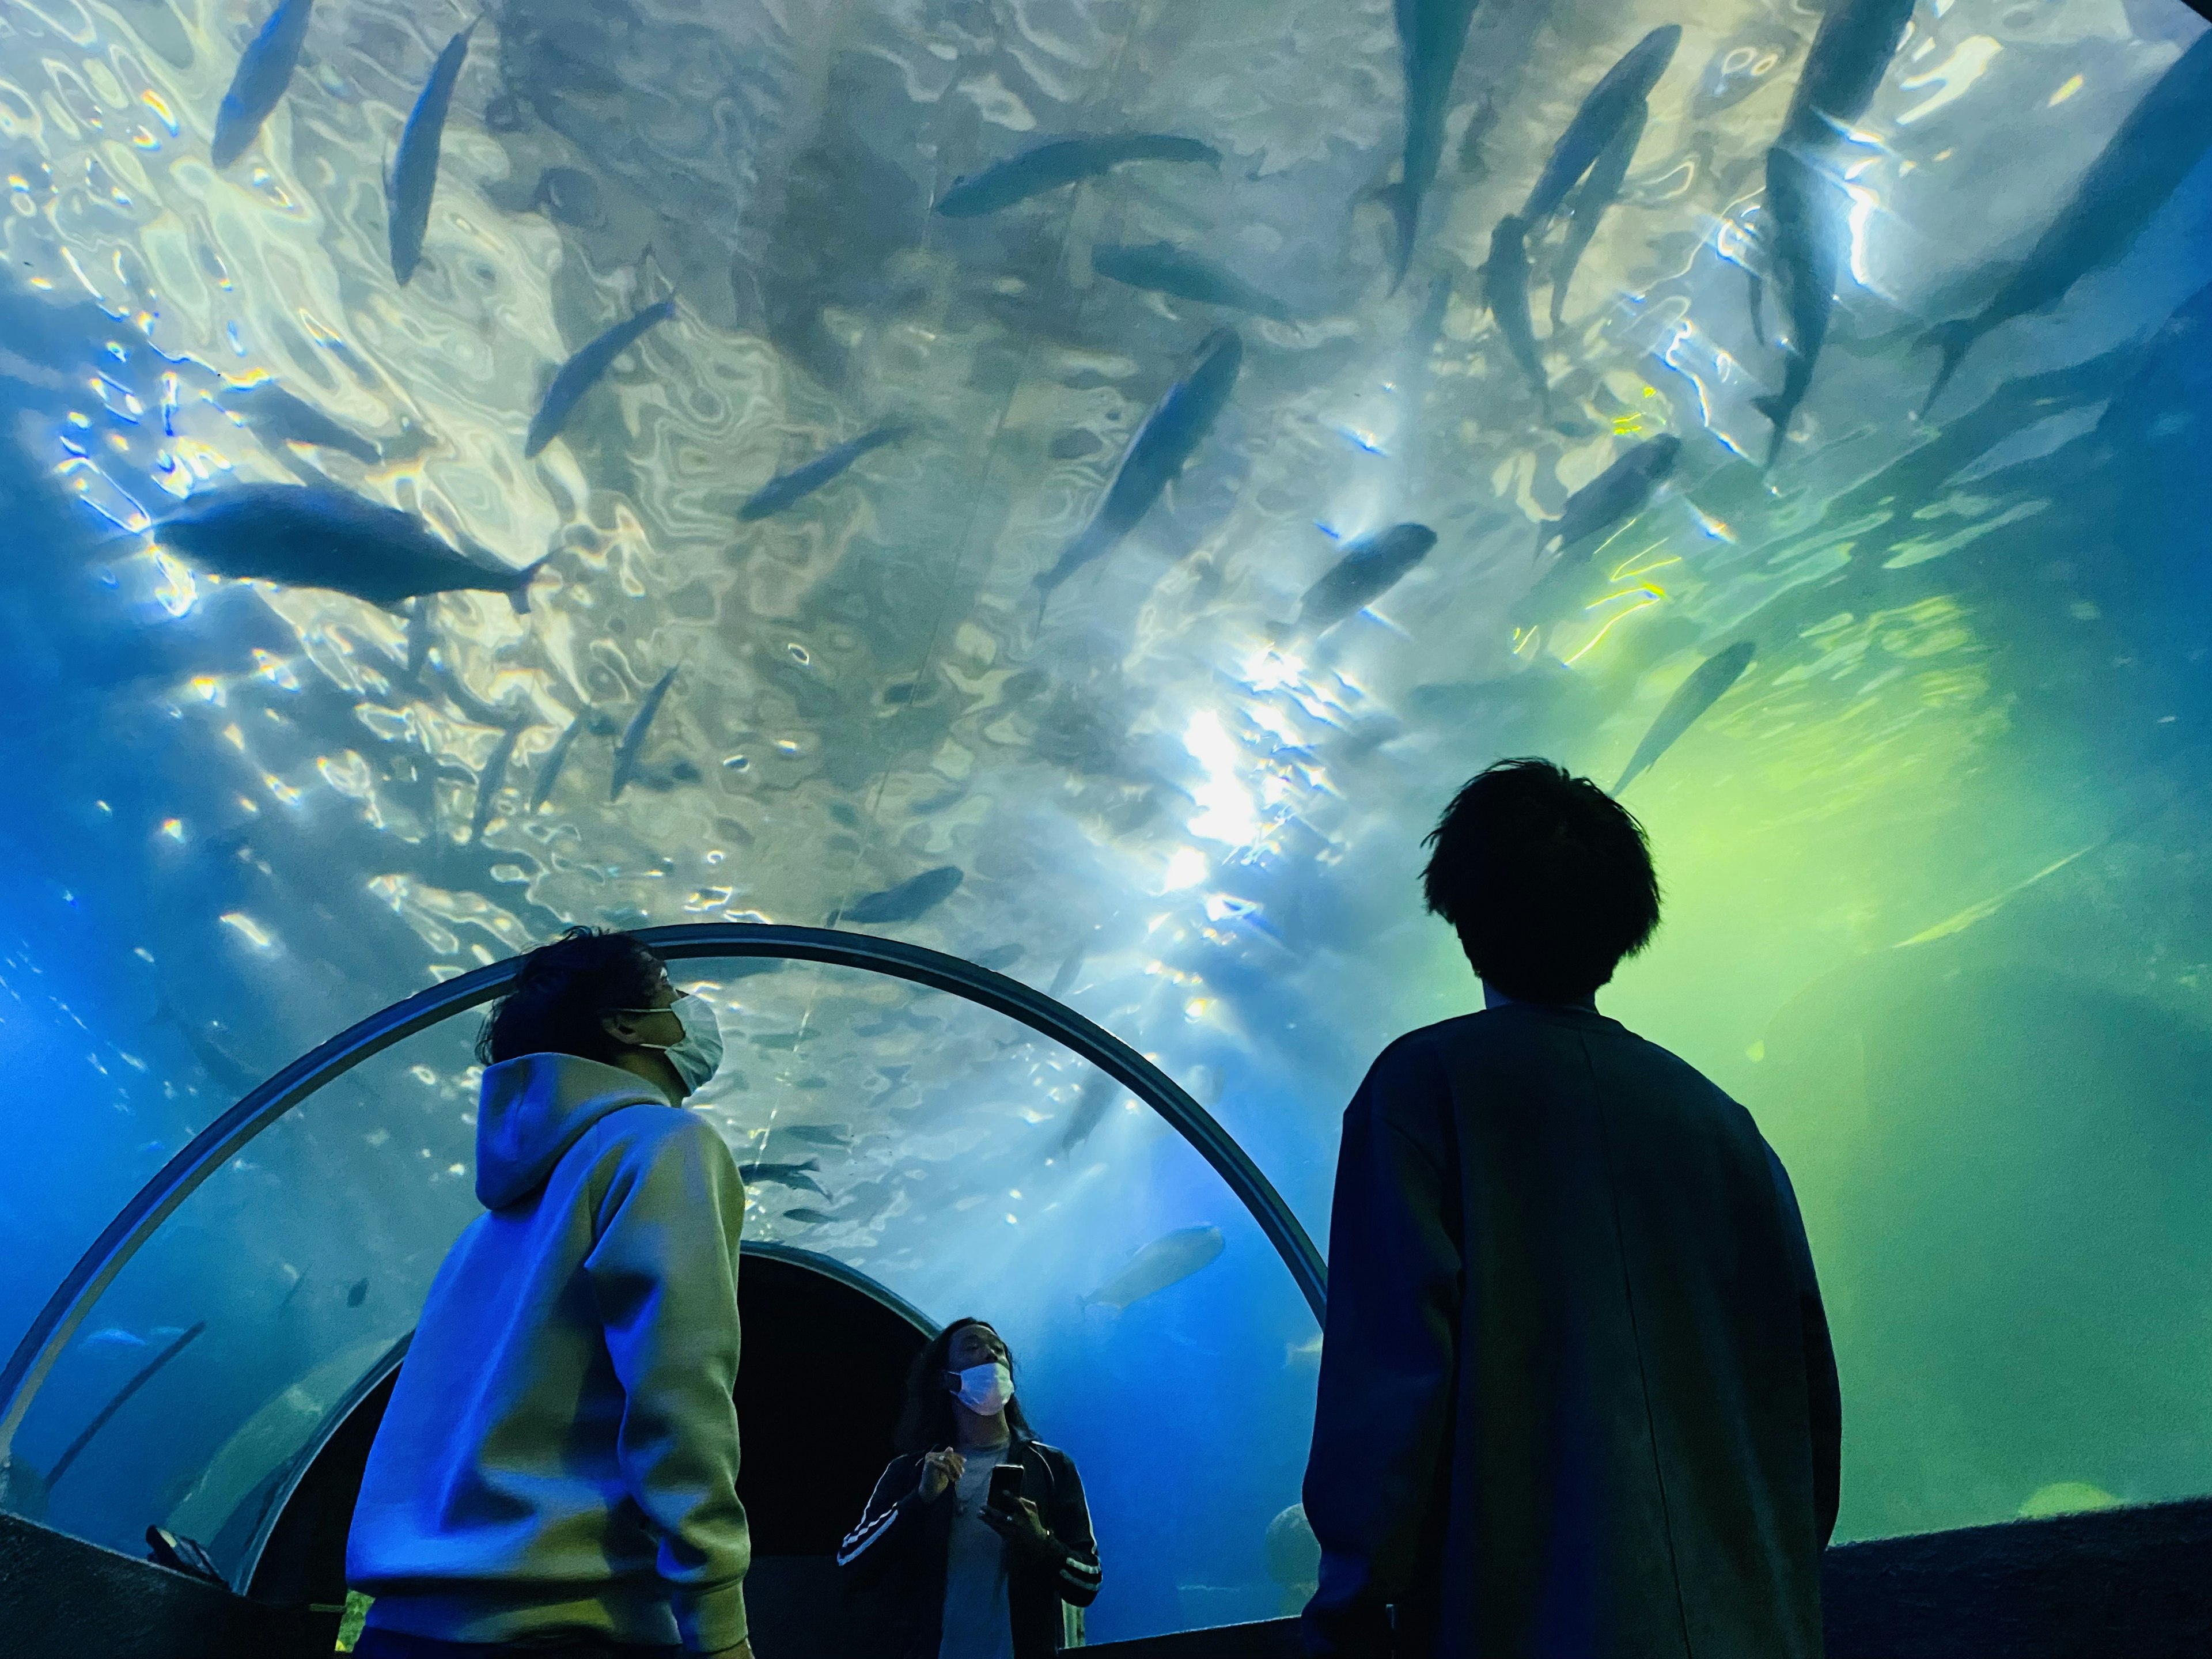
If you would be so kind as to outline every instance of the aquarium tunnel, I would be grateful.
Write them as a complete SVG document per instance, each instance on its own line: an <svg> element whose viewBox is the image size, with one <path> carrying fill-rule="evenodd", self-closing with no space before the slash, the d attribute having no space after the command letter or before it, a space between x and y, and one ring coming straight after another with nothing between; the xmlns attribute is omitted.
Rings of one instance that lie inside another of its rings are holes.
<svg viewBox="0 0 2212 1659"><path fill-rule="evenodd" d="M1835 1336L1845 1426L1831 1652L1975 1651L1845 1638L1837 1608L1956 1607L1946 1549L2044 1551L2002 1595L2063 1583L2006 1650L2063 1652L2069 1618L2146 1654L2212 1644L2203 1591L2094 1600L2212 1532L2212 28L2197 0L0 0L0 1620L15 1632L142 1606L115 1654L317 1650L349 1639L343 1544L363 1456L441 1256L473 1215L478 1024L521 955L576 924L645 932L720 1020L728 1058L698 1103L744 1171L745 1465L763 1655L860 1650L826 1560L889 1453L904 1366L945 1322L980 1314L1006 1334L1036 1429L1083 1470L1105 1588L1066 1638L1096 1645L1286 1626L1315 1571L1300 1515L1340 1114L1386 1043L1481 1003L1457 940L1421 903L1423 840L1462 781L1503 757L1547 755L1618 796L1650 834L1663 921L1599 1005L1743 1102L1795 1180ZM2125 1632L2186 1603L2203 1641Z"/></svg>

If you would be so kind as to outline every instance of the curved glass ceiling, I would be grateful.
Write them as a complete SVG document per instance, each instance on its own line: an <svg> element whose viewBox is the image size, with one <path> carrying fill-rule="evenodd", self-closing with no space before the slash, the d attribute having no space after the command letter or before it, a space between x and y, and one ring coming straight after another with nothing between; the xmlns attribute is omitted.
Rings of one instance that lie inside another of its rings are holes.
<svg viewBox="0 0 2212 1659"><path fill-rule="evenodd" d="M1482 0L1452 73L1416 61L1412 127L1436 159L1398 285L1390 198L1409 124L1397 6L967 0L752 7L557 0L494 7L459 66L418 267L396 282L384 170L461 12L412 0L325 0L267 121L218 169L216 112L264 13L226 0L0 0L0 500L3 1018L17 1176L5 1185L0 1313L18 1330L104 1223L190 1134L273 1069L379 1006L579 921L774 921L895 933L1047 988L1151 1055L1212 1110L1322 1236L1340 1107L1384 1041L1474 1000L1451 939L1418 909L1419 840L1457 781L1500 754L1546 751L1623 791L1652 831L1669 901L1662 934L1603 1004L1744 1098L1796 1172L1832 1306L1847 1399L1844 1533L1858 1536L2212 1486L2208 915L2203 404L2212 383L2212 191L2192 111L2125 127L2205 31L2179 0L1923 4L1851 119L1784 130L1820 15L1784 2L1663 10ZM996 1157L1086 1112L1080 1083L910 994L809 969L732 981L745 1082L715 1106L748 1158L804 1164L822 1192L759 1184L763 1237L812 1231L934 1314L1002 1288L939 1191L999 1192ZM237 1296L298 1252L319 1205L360 1212L352 1274L398 1297L465 1215L464 1067L448 1056L416 1085L438 1124L332 1193L236 1171ZM388 607L326 584L407 586L400 552L262 581L228 504L306 483L419 516L413 551L533 576ZM1682 37L1590 173L1620 179L1569 281L1556 279L1583 196L1527 238L1528 339L1519 336L1511 224L1586 93L1654 27ZM933 211L957 180L1066 134L1164 136L1095 176L987 212ZM1645 502L1561 550L1544 527L1612 467L1671 460ZM540 448L531 432L558 364L667 300ZM1173 1230L1174 1184L1140 1149L1103 1162L1097 1203ZM1980 313L2023 270L2032 305L1976 340L1936 398L1931 328ZM1136 501L1127 459L1183 424L1189 456L1157 501ZM1770 470L1785 350L1826 325L1825 347ZM193 1324L153 1292L116 1329L143 1346ZM849 465L808 494L769 483L848 442ZM1790 264L1833 256L1837 300L1824 319ZM1143 1434L1135 1368L1112 1407L1094 1419ZM786 1158L783 1120L848 1138ZM1790 204L1826 190L1820 245ZM1097 1288L1072 1253L1051 1294Z"/></svg>

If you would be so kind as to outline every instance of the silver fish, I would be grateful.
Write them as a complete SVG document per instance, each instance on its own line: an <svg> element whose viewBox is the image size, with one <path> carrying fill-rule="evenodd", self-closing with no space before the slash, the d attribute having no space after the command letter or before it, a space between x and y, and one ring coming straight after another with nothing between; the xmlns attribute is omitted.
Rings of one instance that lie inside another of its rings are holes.
<svg viewBox="0 0 2212 1659"><path fill-rule="evenodd" d="M1756 652L1753 641L1744 641L1733 645L1698 665L1674 692L1640 743L1612 793L1616 797L1650 767L1733 686L1749 665Z"/></svg>
<svg viewBox="0 0 2212 1659"><path fill-rule="evenodd" d="M1640 99L1626 115L1603 150L1564 205L1569 225L1552 270L1550 281L1550 327L1554 335L1560 331L1571 282L1580 259L1595 236L1601 216L1615 201L1646 125L1648 106Z"/></svg>
<svg viewBox="0 0 2212 1659"><path fill-rule="evenodd" d="M1540 556L1555 537L1559 541L1562 561L1584 556L1594 540L1642 512L1659 484L1672 472L1681 450L1681 439L1668 433L1640 442L1620 456L1597 477L1569 497L1559 517L1540 525L1535 553Z"/></svg>
<svg viewBox="0 0 2212 1659"><path fill-rule="evenodd" d="M842 911L842 921L872 925L914 921L945 901L963 884L963 872L956 865L933 868L886 890L863 896Z"/></svg>
<svg viewBox="0 0 2212 1659"><path fill-rule="evenodd" d="M1167 242L1142 245L1103 245L1093 248L1091 260L1094 270L1112 281L1196 302L1248 312L1286 324L1295 322L1295 314L1280 301L1210 262Z"/></svg>
<svg viewBox="0 0 2212 1659"><path fill-rule="evenodd" d="M518 722L504 732L478 775L475 805L468 839L471 845L479 844L493 814L495 806L516 744L529 726L526 720Z"/></svg>
<svg viewBox="0 0 2212 1659"><path fill-rule="evenodd" d="M1942 365L1920 412L1925 415L1975 341L2004 321L2057 303L2084 274L2118 259L2212 143L2212 31L2205 31L2165 72L2126 117L2031 252L1998 293L1974 317L1944 323L1923 336L1920 343L1941 349Z"/></svg>
<svg viewBox="0 0 2212 1659"><path fill-rule="evenodd" d="M1437 540L1436 532L1424 525L1406 522L1356 541L1334 566L1305 592L1293 632L1318 634L1376 600L1421 562Z"/></svg>
<svg viewBox="0 0 2212 1659"><path fill-rule="evenodd" d="M632 781L649 728L678 671L671 667L647 692L623 732L617 750L609 796L610 802L618 800L624 788Z"/></svg>
<svg viewBox="0 0 2212 1659"><path fill-rule="evenodd" d="M251 144L283 97L299 60L312 15L313 0L283 0L245 51L219 108L210 156L218 171L227 168Z"/></svg>
<svg viewBox="0 0 2212 1659"><path fill-rule="evenodd" d="M739 1165L739 1174L747 1183L765 1182L811 1192L827 1197L826 1190L811 1176L821 1167L818 1159L809 1159L797 1163L752 1163Z"/></svg>
<svg viewBox="0 0 2212 1659"><path fill-rule="evenodd" d="M1576 114L1555 145L1519 216L1533 228L1541 228L1610 144L1622 124L1644 106L1646 97L1671 62L1683 32L1679 25L1668 24L1653 29L1610 68L1585 96Z"/></svg>
<svg viewBox="0 0 2212 1659"><path fill-rule="evenodd" d="M835 479L866 454L910 435L912 426L892 422L837 446L795 469L774 477L744 504L738 515L742 521L756 521L781 511Z"/></svg>
<svg viewBox="0 0 2212 1659"><path fill-rule="evenodd" d="M665 299L607 329L568 359L556 373L528 429L524 449L526 459L538 455L562 429L581 398L603 376L617 357L654 326L674 317L677 309L672 298Z"/></svg>
<svg viewBox="0 0 2212 1659"><path fill-rule="evenodd" d="M402 286L409 283L419 262L434 193L443 132L453 93L478 17L453 36L441 53L406 121L387 186L389 244L394 276Z"/></svg>
<svg viewBox="0 0 2212 1659"><path fill-rule="evenodd" d="M1222 1231L1210 1224L1178 1229L1148 1244L1103 1286L1084 1299L1086 1304L1125 1309L1195 1274L1215 1261L1225 1249Z"/></svg>
<svg viewBox="0 0 2212 1659"><path fill-rule="evenodd" d="M528 810L533 814L542 808L556 784L572 747L591 718L592 710L587 706L578 713L556 741L540 769L529 800Z"/></svg>
<svg viewBox="0 0 2212 1659"><path fill-rule="evenodd" d="M1550 421L1548 386L1540 347L1534 337L1528 294L1528 268L1525 246L1526 223L1516 216L1503 218L1494 228L1487 262L1480 268L1486 301L1510 352L1538 397L1545 422Z"/></svg>
<svg viewBox="0 0 2212 1659"><path fill-rule="evenodd" d="M972 217L998 212L1023 200L1106 172L1124 162L1147 160L1219 166L1219 152L1197 141L1166 135L1134 134L1071 137L1050 141L989 167L978 174L959 177L936 203L935 212L948 217Z"/></svg>
<svg viewBox="0 0 2212 1659"><path fill-rule="evenodd" d="M1478 0L1394 0L1395 18L1401 42L1404 76L1404 135L1400 180L1379 192L1392 215L1395 232L1391 289L1395 292L1409 270L1417 239L1423 200L1435 179L1440 161L1450 92Z"/></svg>

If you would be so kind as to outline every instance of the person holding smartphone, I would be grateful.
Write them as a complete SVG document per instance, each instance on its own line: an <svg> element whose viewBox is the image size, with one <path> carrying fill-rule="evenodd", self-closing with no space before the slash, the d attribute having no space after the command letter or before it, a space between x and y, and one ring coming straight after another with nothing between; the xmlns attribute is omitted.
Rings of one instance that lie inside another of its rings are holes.
<svg viewBox="0 0 2212 1659"><path fill-rule="evenodd" d="M897 1659L1042 1659L1062 1647L1067 1623L1062 1607L1087 1607L1098 1594L1103 1574L1079 1477L1070 1455L1036 1439L1015 1399L1012 1357L996 1330L977 1318L951 1324L924 1349L908 1374L907 1406L897 1434L903 1450L882 1475L859 1523L840 1547L838 1563L854 1583L884 1586Z"/></svg>

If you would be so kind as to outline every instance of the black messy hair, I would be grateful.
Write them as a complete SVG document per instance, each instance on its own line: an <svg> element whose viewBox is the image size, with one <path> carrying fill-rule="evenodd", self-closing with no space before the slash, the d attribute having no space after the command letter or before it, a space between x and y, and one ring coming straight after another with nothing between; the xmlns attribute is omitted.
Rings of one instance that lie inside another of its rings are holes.
<svg viewBox="0 0 2212 1659"><path fill-rule="evenodd" d="M512 989L495 1005L477 1036L477 1057L487 1066L532 1053L562 1053L606 1062L617 1059L622 1046L605 1030L601 1018L609 1011L647 1006L665 973L664 964L650 949L629 934L578 925L526 956Z"/></svg>
<svg viewBox="0 0 2212 1659"><path fill-rule="evenodd" d="M1452 924L1474 969L1490 987L1516 1000L1553 1003L1580 1000L1609 981L1620 961L1644 948L1658 923L1661 896L1644 832L1635 817L1594 783L1542 758L1498 761L1462 787L1424 844L1434 849L1423 877L1427 908Z"/></svg>
<svg viewBox="0 0 2212 1659"><path fill-rule="evenodd" d="M981 1325L998 1334L987 1320L965 1316L947 1325L916 1357L908 1373L903 1409L896 1431L896 1443L902 1451L929 1450L953 1443L956 1437L951 1395L943 1382L952 1339L964 1328ZM1010 1401L1006 1408L1006 1421L1014 1434L1024 1438L1035 1437L1018 1401ZM1016 1365L1010 1349L1006 1362L1011 1371Z"/></svg>

